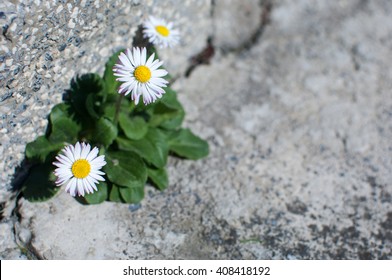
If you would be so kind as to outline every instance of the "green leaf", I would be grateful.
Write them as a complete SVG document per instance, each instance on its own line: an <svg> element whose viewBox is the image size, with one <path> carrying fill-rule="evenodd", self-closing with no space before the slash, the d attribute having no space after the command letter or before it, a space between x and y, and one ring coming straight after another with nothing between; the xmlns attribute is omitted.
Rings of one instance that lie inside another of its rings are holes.
<svg viewBox="0 0 392 280"><path fill-rule="evenodd" d="M157 169L147 168L148 176L153 183L159 188L157 189L163 190L167 188L168 184L168 176L166 171L164 168L160 169Z"/></svg>
<svg viewBox="0 0 392 280"><path fill-rule="evenodd" d="M54 143L62 143L66 142L71 143L75 142L78 138L78 133L80 132L81 126L73 120L72 116L70 112L70 106L63 103L53 106L49 119L50 119L51 131L49 138L50 141Z"/></svg>
<svg viewBox="0 0 392 280"><path fill-rule="evenodd" d="M113 104L104 104L103 109L103 116L107 118L108 119L113 121L115 117L116 108L115 107Z"/></svg>
<svg viewBox="0 0 392 280"><path fill-rule="evenodd" d="M120 191L120 187L117 186L113 184L111 189L110 191L109 200L115 202L119 202L124 203L125 201L121 198Z"/></svg>
<svg viewBox="0 0 392 280"><path fill-rule="evenodd" d="M102 90L104 86L103 81L99 75L94 73L89 73L76 78L71 81L71 88L69 91L71 102L74 108L79 114L83 119L86 115L86 104L88 95L91 94L98 95Z"/></svg>
<svg viewBox="0 0 392 280"><path fill-rule="evenodd" d="M66 118L70 118L71 116L70 110L70 106L64 103L60 103L60 104L54 106L51 111L50 114L49 118L51 123L54 123L59 119L66 117Z"/></svg>
<svg viewBox="0 0 392 280"><path fill-rule="evenodd" d="M168 87L164 89L166 92L160 101L152 108L151 113L150 125L155 126L159 126L166 129L174 129L179 128L185 116L185 112L182 106L177 99L176 94L177 93Z"/></svg>
<svg viewBox="0 0 392 280"><path fill-rule="evenodd" d="M119 59L119 54L125 50L120 50L111 56L105 66L105 70L104 72L103 79L105 83L105 91L110 94L111 93L117 93L117 90L120 84L121 83L116 81L116 78L118 78L113 75L113 68Z"/></svg>
<svg viewBox="0 0 392 280"><path fill-rule="evenodd" d="M127 138L135 140L139 140L145 136L148 130L148 126L144 119L143 118L139 116L131 117L126 114L122 113L120 113L119 118L119 124L122 129L127 137Z"/></svg>
<svg viewBox="0 0 392 280"><path fill-rule="evenodd" d="M59 188L53 183L55 179L53 173L53 168L50 163L44 163L46 164L41 164L31 168L30 172L27 178L22 187L23 196L30 202L39 202L47 200L56 194Z"/></svg>
<svg viewBox="0 0 392 280"><path fill-rule="evenodd" d="M96 95L95 93L91 93L87 95L86 100L86 109L90 116L95 119L99 119L99 116L97 112L96 113L95 104L96 100L95 100Z"/></svg>
<svg viewBox="0 0 392 280"><path fill-rule="evenodd" d="M104 168L107 176L111 182L121 187L136 188L141 187L139 186L144 185L147 179L147 172L146 167L142 159L136 154L132 152L128 151L106 151L105 158L107 162Z"/></svg>
<svg viewBox="0 0 392 280"><path fill-rule="evenodd" d="M94 141L98 143L100 143L107 147L108 146L110 145L117 136L118 130L117 131L117 126L112 123L109 119L102 117L101 117L96 124L95 130L93 136Z"/></svg>
<svg viewBox="0 0 392 280"><path fill-rule="evenodd" d="M121 97L120 109L119 112L123 114L129 114L131 113L133 104L131 104L129 99L125 97L122 97L118 94L110 94L112 95L108 95L107 99L103 104L102 102L101 110L104 116L111 120L115 120L116 106L118 106L118 101Z"/></svg>
<svg viewBox="0 0 392 280"><path fill-rule="evenodd" d="M139 203L144 197L144 184L140 184L139 186L135 186L131 188L128 188L120 187L119 190L121 197L126 203L134 204L135 203Z"/></svg>
<svg viewBox="0 0 392 280"><path fill-rule="evenodd" d="M153 53L154 55L154 59L159 59L158 52L158 51L153 44L148 44L147 48L146 46L147 50L147 58L149 58Z"/></svg>
<svg viewBox="0 0 392 280"><path fill-rule="evenodd" d="M100 183L96 186L98 190L92 193L88 194L87 193L84 197L85 201L89 204L97 204L101 203L107 199L108 197L108 187L106 182L98 182Z"/></svg>
<svg viewBox="0 0 392 280"><path fill-rule="evenodd" d="M53 143L48 140L45 136L40 136L35 140L27 144L26 147L25 154L26 152L26 157L30 159L36 158L40 160L42 162L44 162L49 154L53 152L56 152L65 146L61 143Z"/></svg>
<svg viewBox="0 0 392 280"><path fill-rule="evenodd" d="M169 150L166 139L166 135L159 130L153 128L149 128L148 132L143 139L137 140L129 140L124 138L118 137L116 140L121 150L131 151L136 153L146 160L149 163L159 168L163 168L166 164Z"/></svg>
<svg viewBox="0 0 392 280"><path fill-rule="evenodd" d="M68 118L62 117L64 118L59 118L56 122L52 124L52 131L49 137L49 140L54 143L63 143L65 142L70 143L74 143L78 138L78 134L80 130L80 125L79 125L74 121Z"/></svg>
<svg viewBox="0 0 392 280"><path fill-rule="evenodd" d="M181 104L178 100L176 91L169 87L164 87L165 93L162 98L161 101L163 103L168 107L174 109L183 109Z"/></svg>
<svg viewBox="0 0 392 280"><path fill-rule="evenodd" d="M102 105L101 110L103 112L103 116L111 120L114 120L115 116L116 108L116 104L117 100L119 97L119 95L109 95L106 100Z"/></svg>
<svg viewBox="0 0 392 280"><path fill-rule="evenodd" d="M204 157L208 155L209 151L208 143L192 133L189 129L181 129L169 135L169 147L171 151L180 156L186 158L196 160Z"/></svg>

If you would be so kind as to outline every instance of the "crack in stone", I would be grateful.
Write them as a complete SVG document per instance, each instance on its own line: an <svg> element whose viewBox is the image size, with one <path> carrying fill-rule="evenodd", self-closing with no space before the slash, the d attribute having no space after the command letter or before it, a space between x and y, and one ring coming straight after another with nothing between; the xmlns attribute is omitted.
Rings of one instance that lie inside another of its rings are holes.
<svg viewBox="0 0 392 280"><path fill-rule="evenodd" d="M212 39L210 36L207 40L207 44L205 48L199 53L191 58L191 64L187 69L185 72L185 78L189 77L192 72L200 65L205 64L209 64L211 59L215 53L215 49L212 43Z"/></svg>
<svg viewBox="0 0 392 280"><path fill-rule="evenodd" d="M20 209L19 202L22 197L21 191L17 192L15 196L10 198L10 201L15 200L14 204L14 208L12 209L10 217L8 218L12 223L12 229L11 234L13 234L13 238L15 243L18 247L20 250L21 254L26 256L28 258L26 259L37 260L42 260L44 259L31 243L34 237L33 233L27 243L23 242L20 238L19 236L20 230L19 228L22 217L20 213Z"/></svg>
<svg viewBox="0 0 392 280"><path fill-rule="evenodd" d="M358 59L359 52L358 49L358 45L354 45L351 49L350 51L351 57L351 58L353 65L355 71L359 71L360 69L360 65Z"/></svg>
<svg viewBox="0 0 392 280"><path fill-rule="evenodd" d="M215 14L216 2L215 0L211 0L210 16L212 18L213 18Z"/></svg>
<svg viewBox="0 0 392 280"><path fill-rule="evenodd" d="M199 53L191 57L191 61L190 64L186 70L184 75L186 79L190 76L190 75L199 65L204 64L209 64L210 60L214 54L215 53L215 49L213 45L213 36L209 36L207 39L207 43L205 48ZM211 0L210 5L210 19L214 18L215 12L216 2L215 0Z"/></svg>
<svg viewBox="0 0 392 280"><path fill-rule="evenodd" d="M221 50L224 57L231 53L239 53L250 49L257 44L261 37L263 33L265 26L270 23L270 16L272 8L272 0L260 0L259 5L261 5L262 9L259 26L255 32L251 35L249 39L245 41L239 46L235 48L223 49ZM207 42L206 46L202 51L191 58L191 62L189 66L186 70L184 75L186 78L200 65L204 65L209 64L211 59L215 53L215 48L213 43L214 39L214 35L207 38ZM215 8L216 4L215 0L211 0L210 18L213 18L215 14Z"/></svg>
<svg viewBox="0 0 392 280"><path fill-rule="evenodd" d="M270 17L273 6L272 4L272 0L260 0L259 5L260 5L262 9L260 17L260 22L258 27L255 32L251 35L249 39L243 42L240 46L233 48L229 48L222 50L222 54L225 56L231 53L238 53L249 50L255 45L258 43L264 32L265 27L270 23Z"/></svg>

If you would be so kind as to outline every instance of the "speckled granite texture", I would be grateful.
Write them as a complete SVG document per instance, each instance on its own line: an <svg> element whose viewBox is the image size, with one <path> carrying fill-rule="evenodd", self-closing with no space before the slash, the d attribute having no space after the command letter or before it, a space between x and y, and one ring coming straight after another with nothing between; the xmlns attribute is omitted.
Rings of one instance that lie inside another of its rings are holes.
<svg viewBox="0 0 392 280"><path fill-rule="evenodd" d="M162 193L148 186L146 198L139 206L105 203L95 206L82 206L63 191L48 202L32 204L22 198L4 200L0 230L0 258L91 259L392 259L392 66L392 6L389 0L369 1L358 0L336 1L321 0L231 1L174 1L113 1L108 4L96 1L81 9L82 2L78 5L77 20L72 20L74 9L60 3L54 8L41 8L42 12L34 14L35 5L6 4L0 17L1 23L10 25L2 39L2 82L6 90L1 96L0 109L4 119L2 130L3 180L7 180L23 156L24 143L31 140L44 129L49 108L59 100L71 77L87 71L102 71L103 63L112 51L123 46L142 17L153 11L179 16L185 37L181 48L162 52L170 70L176 77L174 85L187 112L185 125L209 141L211 151L208 158L194 162L170 158L169 165L170 187ZM23 51L22 44L30 48L29 64L25 67L26 53L19 55L21 68L15 76L15 54L8 54L15 47L15 53ZM38 27L38 18L30 23L22 15L42 16L40 28L34 40L24 37ZM38 74L41 78L40 87L35 86ZM60 29L65 35L52 38ZM191 66L197 60L208 64ZM162 2L173 5L175 9L163 6ZM204 49L197 59L190 58ZM61 5L60 17L54 16Z"/></svg>

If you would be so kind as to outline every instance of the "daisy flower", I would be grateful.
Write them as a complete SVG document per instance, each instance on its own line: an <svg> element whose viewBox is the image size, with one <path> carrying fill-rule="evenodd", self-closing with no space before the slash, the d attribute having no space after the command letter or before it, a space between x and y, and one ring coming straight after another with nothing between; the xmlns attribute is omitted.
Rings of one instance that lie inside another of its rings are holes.
<svg viewBox="0 0 392 280"><path fill-rule="evenodd" d="M139 101L139 97L142 96L145 105L154 102L165 93L164 88L168 82L162 78L169 73L163 69L157 69L164 63L158 59L154 60L155 54L153 53L148 59L146 58L147 52L146 48L133 48L133 50L127 49L125 53L120 53L118 65L116 63L113 68L114 75L118 77L117 81L123 82L117 91L121 94L127 95L131 92L131 98L135 103L137 105Z"/></svg>
<svg viewBox="0 0 392 280"><path fill-rule="evenodd" d="M144 29L143 31L144 37L148 38L149 42L159 47L171 47L179 43L179 32L173 28L173 24L169 22L168 24L164 19L160 19L153 17L151 17L143 23Z"/></svg>
<svg viewBox="0 0 392 280"><path fill-rule="evenodd" d="M57 176L56 185L59 186L65 185L65 191L69 193L73 196L77 195L83 196L87 193L92 193L97 190L96 184L105 180L101 175L106 174L100 170L106 163L103 155L97 157L99 150L95 147L91 150L90 144L76 142L75 146L70 145L62 149L59 155L56 157L57 161L53 163L57 167L53 173Z"/></svg>

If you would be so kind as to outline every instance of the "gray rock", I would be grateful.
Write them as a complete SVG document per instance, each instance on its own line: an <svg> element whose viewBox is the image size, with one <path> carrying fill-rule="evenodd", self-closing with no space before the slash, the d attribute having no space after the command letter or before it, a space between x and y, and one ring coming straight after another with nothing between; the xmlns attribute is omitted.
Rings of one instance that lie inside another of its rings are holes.
<svg viewBox="0 0 392 280"><path fill-rule="evenodd" d="M218 48L220 48L225 51L232 51L238 49L248 41L250 40L260 27L262 20L262 4L268 1L252 0L245 1L227 0L216 0L212 8L213 18L213 31L214 45Z"/></svg>
<svg viewBox="0 0 392 280"><path fill-rule="evenodd" d="M196 162L170 158L168 166L170 185L163 193L147 186L147 195L139 207L110 203L93 206L82 206L63 191L48 202L34 204L20 198L16 209L20 219L13 222L19 230L30 230L32 238L26 249L35 258L60 259L392 259L392 229L392 145L392 110L391 87L392 73L389 63L392 58L390 34L392 30L390 1L287 1L274 1L270 12L263 0L258 8L266 19L257 38L235 37L218 47L208 65L196 66L187 78L181 69L174 84L187 113L185 125L210 143L210 157ZM211 21L223 27L243 22L240 16L243 11L226 7L232 14L218 20L207 18L201 26ZM2 243L2 256L13 259L16 255L13 244L18 237ZM203 28L205 41L209 36L220 36ZM81 47L91 41L82 38ZM186 57L173 58L174 64ZM12 227L3 225L5 234ZM54 63L57 59L50 51ZM249 33L248 26L241 27ZM226 49L220 46L235 46Z"/></svg>

